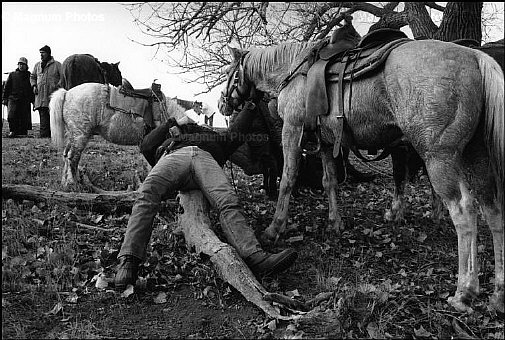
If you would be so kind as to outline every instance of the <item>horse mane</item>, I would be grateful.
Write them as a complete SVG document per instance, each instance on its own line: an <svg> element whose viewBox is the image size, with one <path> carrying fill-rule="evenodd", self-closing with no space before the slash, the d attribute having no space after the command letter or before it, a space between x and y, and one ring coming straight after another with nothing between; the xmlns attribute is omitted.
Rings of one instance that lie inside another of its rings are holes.
<svg viewBox="0 0 505 340"><path fill-rule="evenodd" d="M166 106L169 117L174 117L177 119L185 116L184 111L185 113L186 109L177 103L177 100L173 99L166 101Z"/></svg>
<svg viewBox="0 0 505 340"><path fill-rule="evenodd" d="M296 61L301 62L317 42L304 42L296 43L284 42L277 45L261 48L254 47L250 48L244 58L244 62L247 66L246 71L249 78L254 80L263 79L266 74L272 75L276 78L287 74Z"/></svg>

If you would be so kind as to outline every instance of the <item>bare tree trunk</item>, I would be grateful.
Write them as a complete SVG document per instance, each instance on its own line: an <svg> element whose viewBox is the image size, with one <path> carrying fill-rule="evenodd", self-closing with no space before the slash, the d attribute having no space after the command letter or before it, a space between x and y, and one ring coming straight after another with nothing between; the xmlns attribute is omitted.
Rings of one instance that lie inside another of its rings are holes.
<svg viewBox="0 0 505 340"><path fill-rule="evenodd" d="M474 39L480 43L482 39L481 14L483 7L483 2L448 2L443 14L443 19L437 32L434 36L434 39L445 41L452 41L458 39Z"/></svg>

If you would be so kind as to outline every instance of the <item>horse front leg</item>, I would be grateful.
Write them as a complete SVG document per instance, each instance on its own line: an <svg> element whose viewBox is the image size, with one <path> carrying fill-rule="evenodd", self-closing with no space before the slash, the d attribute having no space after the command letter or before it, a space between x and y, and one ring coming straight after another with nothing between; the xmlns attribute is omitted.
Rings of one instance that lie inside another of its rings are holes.
<svg viewBox="0 0 505 340"><path fill-rule="evenodd" d="M325 192L327 195L329 203L328 229L337 232L337 233L343 230L343 223L337 207L337 190L338 184L335 159L333 156L333 146L324 144L321 147L321 155L323 167L323 175L322 182Z"/></svg>
<svg viewBox="0 0 505 340"><path fill-rule="evenodd" d="M288 212L290 197L295 184L300 162L301 150L298 145L299 139L302 132L302 126L294 126L285 122L283 128L283 136L282 140L284 160L283 171L279 189L276 207L272 222L265 230L262 237L267 241L276 241L286 228L288 216Z"/></svg>

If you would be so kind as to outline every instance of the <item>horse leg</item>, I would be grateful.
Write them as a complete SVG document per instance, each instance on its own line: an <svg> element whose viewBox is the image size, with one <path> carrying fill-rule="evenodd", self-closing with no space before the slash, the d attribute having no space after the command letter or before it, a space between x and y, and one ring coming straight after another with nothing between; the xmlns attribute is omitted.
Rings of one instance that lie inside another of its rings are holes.
<svg viewBox="0 0 505 340"><path fill-rule="evenodd" d="M391 150L391 156L393 168L393 175L395 186L391 205L391 209L387 209L384 215L384 219L387 221L403 222L404 220L405 202L404 195L407 178L407 151L404 147L396 147Z"/></svg>
<svg viewBox="0 0 505 340"><path fill-rule="evenodd" d="M430 185L431 189L431 199L432 215L434 220L436 221L440 221L444 216L444 207L443 202L439 196L435 191L432 185Z"/></svg>
<svg viewBox="0 0 505 340"><path fill-rule="evenodd" d="M70 169L69 166L68 153L70 149L70 143L67 143L64 150L63 155L64 164L62 172L62 176L61 183L62 187L66 189L68 187L69 183L68 184L69 174Z"/></svg>
<svg viewBox="0 0 505 340"><path fill-rule="evenodd" d="M69 167L70 171L68 172L70 178L68 182L70 184L78 184L81 182L78 171L78 164L80 160L83 151L89 141L90 135L83 135L85 134L73 138L72 143L68 157L69 163Z"/></svg>
<svg viewBox="0 0 505 340"><path fill-rule="evenodd" d="M454 296L448 298L448 302L457 310L463 312L470 312L472 309L466 305L472 299L479 294L479 288L477 254L477 213L474 203L474 197L463 175L463 168L457 160L451 162L447 159L430 159L427 164L427 168L430 179L435 190L442 198L446 204L457 233L458 239L458 276L457 289ZM453 156L447 155L448 158Z"/></svg>
<svg viewBox="0 0 505 340"><path fill-rule="evenodd" d="M485 205L482 207L482 211L493 237L493 241L495 262L495 287L493 295L489 299L491 307L503 314L504 312L504 239L503 216L499 206L494 201L493 204Z"/></svg>
<svg viewBox="0 0 505 340"><path fill-rule="evenodd" d="M336 162L333 156L333 145L321 144L321 156L323 167L323 172L322 183L328 198L329 209L328 224L328 229L337 232L337 233L344 229L343 223L337 207L337 190L338 184L336 168Z"/></svg>
<svg viewBox="0 0 505 340"><path fill-rule="evenodd" d="M282 139L284 160L283 171L279 189L276 207L272 222L265 230L263 236L266 241L276 240L284 231L286 227L288 216L288 211L290 198L296 179L300 161L301 151L297 144L302 131L302 126L294 126L286 122L285 121L283 128L283 135Z"/></svg>

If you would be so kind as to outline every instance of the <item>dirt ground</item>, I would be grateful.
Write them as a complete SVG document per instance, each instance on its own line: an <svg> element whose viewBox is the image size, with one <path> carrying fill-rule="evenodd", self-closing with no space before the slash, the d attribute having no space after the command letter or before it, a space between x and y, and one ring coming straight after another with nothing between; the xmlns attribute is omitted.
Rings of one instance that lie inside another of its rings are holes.
<svg viewBox="0 0 505 340"><path fill-rule="evenodd" d="M266 248L275 251L290 246L298 251L299 257L294 266L278 276L265 278L261 282L268 291L292 297L300 301L308 301L325 292L328 297L296 321L277 322L268 318L261 310L250 303L217 275L210 261L187 249L183 237L170 234L178 211L164 211L156 221L147 259L139 272L146 284L127 297L109 287L99 288L97 274L110 279L114 273L115 260L126 226L128 214L101 214L68 208L64 206L2 199L2 339L75 338L228 338L232 339L269 338L300 339L327 338L421 338L425 339L456 338L503 338L503 316L487 309L487 300L493 291L494 260L490 234L480 218L478 243L481 293L472 303L473 314L458 313L447 304L447 297L454 293L457 279L457 236L447 215L440 220L433 219L430 201L430 186L425 177L407 188L408 209L403 223L384 222L383 215L390 203L393 184L389 159L371 166L355 162L359 170L377 173L377 178L371 183L344 183L340 187L338 200L345 228L339 235L323 231L327 217L327 201L322 191L302 189L292 198L288 231L276 246ZM62 159L48 139L38 139L36 125L31 138L7 139L4 123L2 143L2 184L26 184L58 190ZM142 169L143 163L136 147L112 145L95 136L83 159L96 185L108 190L126 190L135 169ZM245 176L237 166L226 170L244 204L244 211L258 235L270 224L276 205L260 191L261 176ZM106 230L79 229L68 221L96 226ZM218 228L218 218L214 212L211 218ZM282 310L291 316L293 311Z"/></svg>

